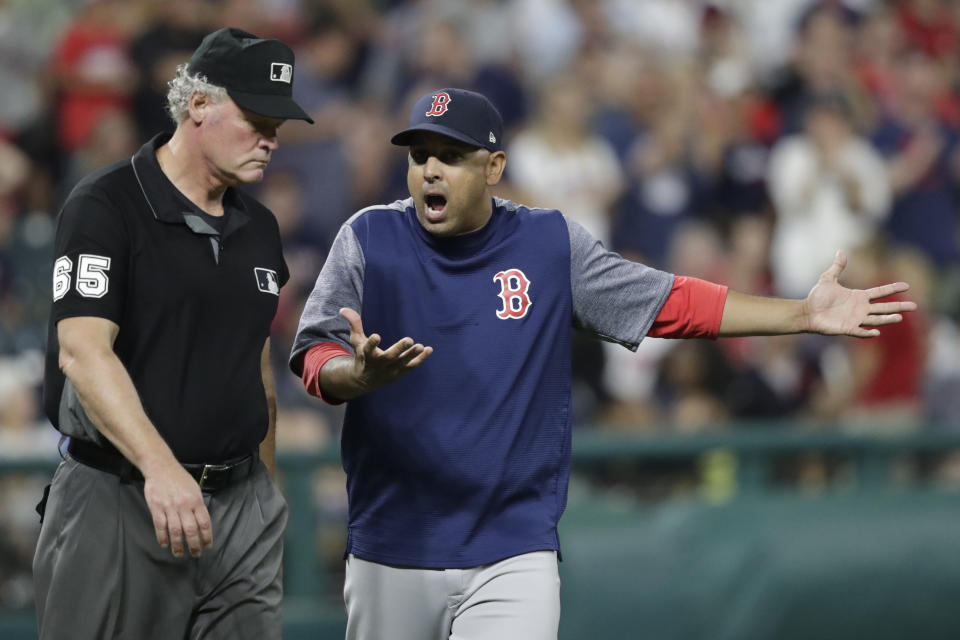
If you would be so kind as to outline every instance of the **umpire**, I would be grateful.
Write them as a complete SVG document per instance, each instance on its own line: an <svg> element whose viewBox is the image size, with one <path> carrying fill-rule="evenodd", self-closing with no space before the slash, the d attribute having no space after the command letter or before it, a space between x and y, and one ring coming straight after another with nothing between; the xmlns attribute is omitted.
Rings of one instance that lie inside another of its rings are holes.
<svg viewBox="0 0 960 640"><path fill-rule="evenodd" d="M288 507L273 481L275 399L269 361L269 328L277 308L279 287L288 279L276 221L269 210L234 187L260 181L277 145L277 128L287 119L313 120L291 99L294 55L286 44L227 27L208 35L170 83L168 110L177 126L174 133L155 136L131 158L97 171L80 182L65 203L58 220L45 391L46 415L71 442L39 509L43 522L33 565L40 639L171 638L279 638L281 626L281 555Z"/></svg>

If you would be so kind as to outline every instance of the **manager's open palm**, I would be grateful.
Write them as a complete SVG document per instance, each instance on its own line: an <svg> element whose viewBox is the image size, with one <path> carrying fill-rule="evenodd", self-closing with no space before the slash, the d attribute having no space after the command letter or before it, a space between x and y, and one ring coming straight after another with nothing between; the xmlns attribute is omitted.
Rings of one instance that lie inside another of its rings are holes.
<svg viewBox="0 0 960 640"><path fill-rule="evenodd" d="M402 338L385 350L380 348L381 337L376 333L366 336L360 316L356 311L344 307L339 313L350 323L350 342L354 349L354 377L364 392L368 392L394 381L421 364L433 351L432 347L416 343L409 337Z"/></svg>
<svg viewBox="0 0 960 640"><path fill-rule="evenodd" d="M837 281L846 265L846 256L840 250L832 264L821 276L806 298L807 312L810 324L809 331L829 335L847 335L864 338L874 337L881 334L877 327L902 321L901 313L916 310L917 304L911 301L874 302L879 299L908 290L910 286L904 282L891 283L863 290L846 288Z"/></svg>

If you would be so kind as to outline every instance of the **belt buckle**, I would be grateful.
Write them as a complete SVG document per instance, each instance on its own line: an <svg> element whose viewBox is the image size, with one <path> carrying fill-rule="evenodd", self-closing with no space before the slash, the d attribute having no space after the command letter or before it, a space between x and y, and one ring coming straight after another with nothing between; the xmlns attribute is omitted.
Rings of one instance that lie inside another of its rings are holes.
<svg viewBox="0 0 960 640"><path fill-rule="evenodd" d="M211 488L205 484L208 478L208 473L222 471L229 469L231 465L223 464L205 464L202 471L201 476L198 483L201 489L202 490Z"/></svg>

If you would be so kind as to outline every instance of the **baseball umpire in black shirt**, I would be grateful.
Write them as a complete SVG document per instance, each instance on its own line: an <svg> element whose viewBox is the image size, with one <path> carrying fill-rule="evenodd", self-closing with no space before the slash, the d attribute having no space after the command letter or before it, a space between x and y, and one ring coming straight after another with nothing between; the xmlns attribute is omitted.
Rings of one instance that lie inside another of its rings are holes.
<svg viewBox="0 0 960 640"><path fill-rule="evenodd" d="M269 359L269 330L287 274L276 221L269 210L234 187L260 181L277 145L277 128L287 119L313 120L291 99L294 55L286 44L227 27L208 35L170 83L168 109L177 126L173 135L157 135L129 159L101 169L78 183L58 218L45 389L46 415L70 441L40 510L44 517L33 566L40 638L102 639L111 638L267 639L280 637L282 535L288 508L272 479L275 405Z"/></svg>

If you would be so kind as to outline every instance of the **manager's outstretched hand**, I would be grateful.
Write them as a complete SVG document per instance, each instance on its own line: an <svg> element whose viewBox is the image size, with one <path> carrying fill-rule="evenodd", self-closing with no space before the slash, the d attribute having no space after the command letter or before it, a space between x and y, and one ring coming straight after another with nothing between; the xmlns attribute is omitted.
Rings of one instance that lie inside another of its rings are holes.
<svg viewBox="0 0 960 640"><path fill-rule="evenodd" d="M416 343L409 337L403 338L385 350L379 348L381 337L377 334L365 335L360 315L352 309L344 308L338 313L348 321L350 328L350 341L355 353L352 364L352 378L358 386L358 393L365 393L392 382L421 364L433 351L432 347Z"/></svg>
<svg viewBox="0 0 960 640"><path fill-rule="evenodd" d="M821 276L805 300L809 331L829 335L847 335L864 338L880 336L879 326L900 322L902 318L901 313L916 310L917 304L911 301L873 302L875 300L909 290L909 285L903 281L861 290L847 288L838 283L838 279L848 261L842 251L838 251L833 263Z"/></svg>

